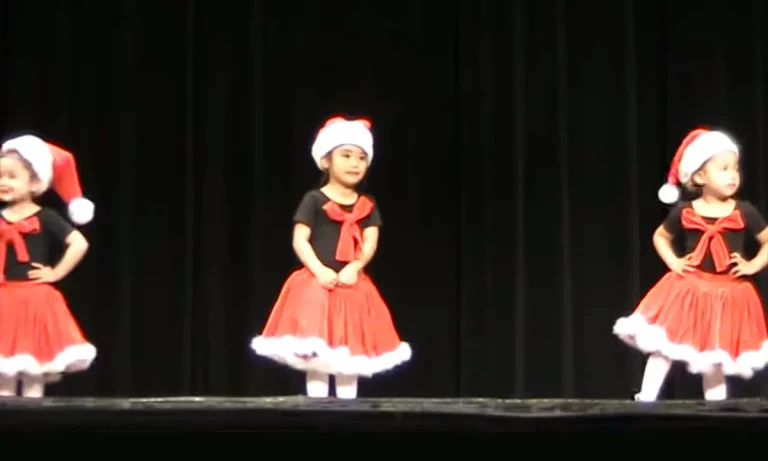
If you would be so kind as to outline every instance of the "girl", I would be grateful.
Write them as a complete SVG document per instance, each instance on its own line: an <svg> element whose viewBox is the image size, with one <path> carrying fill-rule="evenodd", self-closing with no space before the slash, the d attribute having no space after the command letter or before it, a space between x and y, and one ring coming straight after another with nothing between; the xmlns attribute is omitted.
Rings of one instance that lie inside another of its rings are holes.
<svg viewBox="0 0 768 461"><path fill-rule="evenodd" d="M62 295L53 285L68 275L86 254L88 244L84 236L52 210L35 205L34 198L44 193L51 185L60 196L69 203L69 214L75 224L85 224L93 218L93 204L82 196L74 160L69 152L48 144L37 137L26 135L6 141L0 149L0 200L7 205L0 212L0 300L0 396L15 396L20 387L20 395L26 397L43 397L46 383L58 381L62 373L80 371L89 367L96 355L96 349L85 340ZM54 264L48 247L54 240L65 244L66 250L61 260Z"/></svg>
<svg viewBox="0 0 768 461"><path fill-rule="evenodd" d="M619 319L614 326L614 333L629 345L649 354L641 389L634 400L651 401L656 400L673 360L686 362L689 372L703 374L703 392L705 400L722 400L727 398L726 375L750 379L755 371L764 367L768 358L768 337L763 307L757 291L746 277L761 271L768 262L768 226L752 204L734 197L740 185L739 149L731 138L721 132L698 129L689 134L678 149L669 172L668 181L659 191L659 199L668 204L675 204L679 197L678 182L698 198L676 204L654 234L653 241L659 255L670 271L649 291L631 316ZM746 237L755 237L762 247L754 259L748 260L741 255ZM680 235L684 241L686 254L680 258L673 249L673 239Z"/></svg>
<svg viewBox="0 0 768 461"><path fill-rule="evenodd" d="M373 139L368 120L347 120L337 117L329 120L320 130L312 148L312 156L325 177L324 186L305 194L294 216L293 248L303 266L290 276L282 289L262 334L252 340L251 347L256 353L306 373L306 392L309 397L327 397L329 393L329 375L335 375L336 397L347 399L356 399L358 376L368 377L410 360L411 350L408 344L400 341L386 304L364 270L376 252L382 221L379 210L370 196L360 194L355 190L365 176L373 157Z"/></svg>

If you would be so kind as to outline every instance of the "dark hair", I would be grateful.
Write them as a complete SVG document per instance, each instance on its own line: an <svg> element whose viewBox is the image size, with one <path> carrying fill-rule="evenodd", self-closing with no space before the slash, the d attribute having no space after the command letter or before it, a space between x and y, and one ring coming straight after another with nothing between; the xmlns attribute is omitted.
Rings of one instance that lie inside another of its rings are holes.
<svg viewBox="0 0 768 461"><path fill-rule="evenodd" d="M323 170L321 177L319 181L318 187L323 187L328 184L330 180L330 176L327 170Z"/></svg>
<svg viewBox="0 0 768 461"><path fill-rule="evenodd" d="M702 195L703 190L702 186L701 186L692 183L688 185L684 185L681 189L680 199L684 201L691 201L698 198Z"/></svg>

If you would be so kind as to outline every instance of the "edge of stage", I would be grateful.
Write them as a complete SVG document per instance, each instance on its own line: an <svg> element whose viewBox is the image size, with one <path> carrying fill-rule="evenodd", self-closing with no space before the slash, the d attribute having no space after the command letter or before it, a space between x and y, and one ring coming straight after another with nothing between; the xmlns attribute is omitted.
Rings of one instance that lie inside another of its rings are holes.
<svg viewBox="0 0 768 461"><path fill-rule="evenodd" d="M80 398L47 398L36 400L13 398L0 399L0 430L8 432L52 431L176 431L339 432L430 432L451 431L474 432L624 432L703 429L726 431L768 430L768 400L737 400L713 403L697 401L663 401L652 403L600 400L413 399L359 399L351 401L332 399L315 400L297 396L258 398L191 397L140 399Z"/></svg>

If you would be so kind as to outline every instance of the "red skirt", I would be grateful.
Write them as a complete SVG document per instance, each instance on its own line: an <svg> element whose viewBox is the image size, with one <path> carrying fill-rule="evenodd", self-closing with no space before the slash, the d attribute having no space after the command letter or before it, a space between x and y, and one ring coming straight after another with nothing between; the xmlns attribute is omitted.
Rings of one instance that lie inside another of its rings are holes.
<svg viewBox="0 0 768 461"><path fill-rule="evenodd" d="M90 366L96 355L96 348L88 343L72 315L62 294L52 285L26 282L7 282L0 284L0 376L18 378L26 375L43 377L49 382L60 380L61 374L85 370Z"/></svg>
<svg viewBox="0 0 768 461"><path fill-rule="evenodd" d="M361 273L356 284L349 287L339 287L329 290L321 286L309 269L303 268L291 274L284 285L262 333L252 340L251 347L257 354L299 370L341 375L370 376L393 368L411 359L411 349L407 343L401 341L395 328L388 307L369 277Z"/></svg>
<svg viewBox="0 0 768 461"><path fill-rule="evenodd" d="M697 271L683 276L669 272L643 298L632 315L618 320L614 326L614 334L631 346L643 352L660 354L674 361L684 362L691 373L707 373L719 366L726 375L737 376L748 379L768 364L768 335L764 310L759 294L750 281L725 274L712 274Z"/></svg>

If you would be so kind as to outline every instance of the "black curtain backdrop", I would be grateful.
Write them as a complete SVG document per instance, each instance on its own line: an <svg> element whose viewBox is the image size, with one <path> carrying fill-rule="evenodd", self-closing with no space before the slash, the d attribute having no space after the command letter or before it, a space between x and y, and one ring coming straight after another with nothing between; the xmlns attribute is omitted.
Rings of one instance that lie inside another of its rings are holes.
<svg viewBox="0 0 768 461"><path fill-rule="evenodd" d="M744 147L744 196L768 213L766 150L767 8L761 1L516 1L271 1L55 2L19 0L4 3L2 82L3 133L32 130L75 151L87 196L97 204L96 221L82 229L93 244L85 263L60 286L100 355L92 369L51 388L51 394L115 396L211 395L257 396L303 393L303 376L255 357L247 346L264 323L283 281L297 263L290 246L291 217L302 194L320 179L308 153L315 131L329 114L366 115L374 121L377 153L365 188L378 199L386 222L379 253L369 270L391 306L398 329L415 350L412 363L360 385L362 396L630 398L641 381L643 358L614 339L610 328L665 270L651 245L651 234L667 212L656 196L674 149L687 131L702 123L729 130ZM700 397L699 381L677 370L664 395ZM736 388L739 396L763 394L763 375ZM62 203L50 193L45 202L64 211Z"/></svg>

